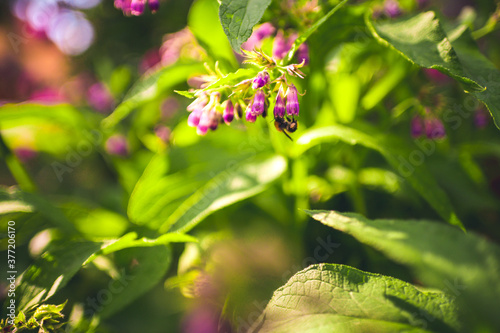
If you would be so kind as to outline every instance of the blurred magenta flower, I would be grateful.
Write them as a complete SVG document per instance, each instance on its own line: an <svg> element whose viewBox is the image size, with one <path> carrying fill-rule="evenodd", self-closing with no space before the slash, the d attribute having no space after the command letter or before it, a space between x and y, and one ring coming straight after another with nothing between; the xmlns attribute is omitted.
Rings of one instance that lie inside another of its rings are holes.
<svg viewBox="0 0 500 333"><path fill-rule="evenodd" d="M452 79L448 76L436 69L431 69L427 68L423 70L425 74L429 80L434 82L437 83L442 83L440 84L448 83L452 81Z"/></svg>
<svg viewBox="0 0 500 333"><path fill-rule="evenodd" d="M162 142L167 143L170 141L171 133L171 132L170 128L164 125L160 124L156 125L154 130L155 134Z"/></svg>
<svg viewBox="0 0 500 333"><path fill-rule="evenodd" d="M488 111L481 107L482 108L477 109L474 114L474 122L475 126L479 129L483 129L487 127L489 122L490 122L491 118Z"/></svg>
<svg viewBox="0 0 500 333"><path fill-rule="evenodd" d="M139 72L142 74L146 73L150 69L154 68L161 63L161 57L160 50L158 49L152 49L148 51L147 51L142 58L139 65Z"/></svg>
<svg viewBox="0 0 500 333"><path fill-rule="evenodd" d="M309 63L309 49L307 44L306 43L302 43L297 50L297 58L299 62L300 63L304 62L304 65L308 65Z"/></svg>
<svg viewBox="0 0 500 333"><path fill-rule="evenodd" d="M38 155L37 151L31 148L27 147L18 147L14 149L14 153L21 162L25 163L33 159Z"/></svg>
<svg viewBox="0 0 500 333"><path fill-rule="evenodd" d="M214 308L208 304L203 304L205 305L200 305L187 314L183 321L182 330L183 333L219 333L219 314Z"/></svg>
<svg viewBox="0 0 500 333"><path fill-rule="evenodd" d="M32 93L29 99L32 102L36 102L42 104L55 104L67 102L65 97L63 96L59 90L52 88L43 88L45 89L38 90Z"/></svg>
<svg viewBox="0 0 500 333"><path fill-rule="evenodd" d="M112 110L115 105L115 101L112 95L107 87L101 82L97 82L90 86L87 91L87 101L89 105L97 111L101 113L106 113Z"/></svg>
<svg viewBox="0 0 500 333"><path fill-rule="evenodd" d="M116 134L109 137L105 144L105 149L108 154L121 157L125 157L129 155L129 146L127 140L125 136L121 134Z"/></svg>
<svg viewBox="0 0 500 333"><path fill-rule="evenodd" d="M169 96L171 97L168 97L164 100L163 101L160 106L161 118L163 120L167 120L171 118L176 114L180 107L180 104L178 100L174 97Z"/></svg>
<svg viewBox="0 0 500 333"><path fill-rule="evenodd" d="M443 124L441 120L434 116L429 116L424 120L424 124L426 136L430 139L441 139L445 137L446 136L446 132Z"/></svg>
<svg viewBox="0 0 500 333"><path fill-rule="evenodd" d="M272 36L276 30L272 24L268 22L267 22L260 25L254 29L252 34L248 40L244 43L243 42L242 48L250 51L260 47L262 45L262 41L266 38Z"/></svg>
<svg viewBox="0 0 500 333"><path fill-rule="evenodd" d="M395 0L386 0L384 4L384 11L389 17L393 18L401 15L402 13L401 7L400 7L398 2Z"/></svg>
<svg viewBox="0 0 500 333"><path fill-rule="evenodd" d="M186 28L174 33L168 34L164 36L163 43L160 49L161 60L162 66L168 66L176 62L181 57L197 60L201 60L200 56L204 51L198 45L194 36L187 26Z"/></svg>
<svg viewBox="0 0 500 333"><path fill-rule="evenodd" d="M293 44L293 40L291 43L285 38L283 30L279 30L273 41L273 58L280 60L284 58L290 49L292 44Z"/></svg>

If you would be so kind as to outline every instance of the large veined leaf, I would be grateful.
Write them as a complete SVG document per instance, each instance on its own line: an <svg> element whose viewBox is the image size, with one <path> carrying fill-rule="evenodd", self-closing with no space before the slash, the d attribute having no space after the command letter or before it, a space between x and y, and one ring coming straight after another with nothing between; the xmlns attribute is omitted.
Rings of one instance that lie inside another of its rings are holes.
<svg viewBox="0 0 500 333"><path fill-rule="evenodd" d="M500 71L487 59L482 55L465 26L460 26L455 28L443 26L437 18L434 12L426 12L410 18L400 20L375 22L368 19L367 23L375 37L385 45L389 45L401 53L405 58L422 67L437 69L459 81L465 84L466 90L486 105L495 120L496 125L500 128L500 75Z"/></svg>
<svg viewBox="0 0 500 333"><path fill-rule="evenodd" d="M264 155L252 158L224 171L217 175L188 198L169 216L167 220L160 229L160 233L168 230L175 232L186 232L191 229L207 216L212 213L223 208L240 201L253 196L265 190L268 186L285 172L287 165L286 160L280 156L275 156Z"/></svg>
<svg viewBox="0 0 500 333"><path fill-rule="evenodd" d="M104 242L96 242L84 241L80 242L70 241L54 244L23 273L19 287L15 290L18 301L19 310L26 310L35 305L47 300L67 284L70 279L78 272L80 268L94 260L99 255L105 255L124 250L136 253L142 258L144 253L151 253L152 258L158 259L158 267L153 269L149 259L145 259L147 269L163 275L170 263L170 251L167 244L174 242L196 242L197 240L190 236L177 233L167 233L155 239L151 239L143 237L138 239L137 233L131 232L118 239ZM132 295L138 296L143 292L147 291L150 286L143 289L136 286L132 288L144 290L140 293L133 291L129 292L127 296L122 296L118 299L131 299ZM109 314L127 304L128 301L120 301L108 309ZM144 275L146 273L141 269L138 274ZM142 283L142 279L138 279L135 283Z"/></svg>
<svg viewBox="0 0 500 333"><path fill-rule="evenodd" d="M242 44L251 36L253 27L259 22L268 6L269 6L272 0L222 0L219 9L219 17L224 31L227 36L232 47L238 53Z"/></svg>
<svg viewBox="0 0 500 333"><path fill-rule="evenodd" d="M135 84L126 95L124 99L113 112L113 113L103 120L103 127L113 127L128 115L136 108L156 98L161 94L171 89L176 85L185 81L188 77L197 73L203 73L204 69L203 65L198 63L186 64L179 63L159 70L152 74L147 74L138 81Z"/></svg>
<svg viewBox="0 0 500 333"><path fill-rule="evenodd" d="M488 328L493 332L500 330L500 319L498 315L498 307L500 296L500 247L499 247L472 233L464 234L459 230L443 224L427 221L379 220L370 220L358 214L340 213L332 211L307 211L309 215L327 225L351 235L360 241L377 249L392 259L413 268L419 279L428 286L438 288L457 298L463 315L467 319L468 331L476 331L479 327Z"/></svg>
<svg viewBox="0 0 500 333"><path fill-rule="evenodd" d="M117 312L156 285L163 277L170 266L171 260L171 251L169 246L163 245L149 247L129 248L116 253L116 260L122 263L125 267L118 281L114 281L115 286L118 285L120 289L109 290L112 294L110 302L104 305L102 311L98 314L103 318L108 317Z"/></svg>
<svg viewBox="0 0 500 333"><path fill-rule="evenodd" d="M420 148L407 146L400 140L387 135L377 134L371 127L365 127L361 130L341 125L331 125L331 126L309 130L305 132L298 138L297 142L299 150L295 154L299 154L313 146L323 142L334 141L340 140L349 144L359 144L379 152L383 155L391 166L398 172L400 176L408 181L413 187L438 213L441 217L451 224L464 228L462 224L456 215L449 199L445 192L441 189L431 174L427 169L424 163L420 165L412 165L410 157L415 151L425 156Z"/></svg>
<svg viewBox="0 0 500 333"><path fill-rule="evenodd" d="M252 333L272 332L277 333L308 332L312 333L351 332L455 332L459 329L457 308L451 297L441 292L421 291L410 284L391 277L364 272L344 265L322 264L311 266L296 274L283 286L276 291L260 319L254 326Z"/></svg>

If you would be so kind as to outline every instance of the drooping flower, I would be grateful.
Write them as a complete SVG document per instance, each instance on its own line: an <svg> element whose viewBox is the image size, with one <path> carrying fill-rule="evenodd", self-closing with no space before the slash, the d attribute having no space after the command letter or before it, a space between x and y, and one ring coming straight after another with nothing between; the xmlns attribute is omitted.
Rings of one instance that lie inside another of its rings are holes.
<svg viewBox="0 0 500 333"><path fill-rule="evenodd" d="M251 109L251 113L256 116L262 115L264 113L265 109L265 101L266 97L264 92L262 90L258 90L255 95L253 101Z"/></svg>
<svg viewBox="0 0 500 333"><path fill-rule="evenodd" d="M446 132L443 124L440 119L434 116L430 116L425 119L424 123L426 136L430 139L440 139L445 137L446 136Z"/></svg>
<svg viewBox="0 0 500 333"><path fill-rule="evenodd" d="M283 95L283 90L281 85L277 95L274 110L274 117L277 118L284 118L286 109L285 102Z"/></svg>
<svg viewBox="0 0 500 333"><path fill-rule="evenodd" d="M135 16L139 16L143 14L145 9L146 0L132 0L131 5L131 14Z"/></svg>
<svg viewBox="0 0 500 333"><path fill-rule="evenodd" d="M156 13L158 11L159 7L159 0L149 0L148 2L149 8L152 13Z"/></svg>
<svg viewBox="0 0 500 333"><path fill-rule="evenodd" d="M257 118L257 115L252 112L252 106L253 105L249 104L246 109L245 113L245 117L246 121L251 122L255 122Z"/></svg>
<svg viewBox="0 0 500 333"><path fill-rule="evenodd" d="M233 120L234 118L234 108L233 104L231 100L226 100L222 105L224 108L223 115L223 119L225 123L229 125Z"/></svg>
<svg viewBox="0 0 500 333"><path fill-rule="evenodd" d="M252 84L253 89L259 89L263 87L268 84L270 80L270 76L268 72L266 71L260 71L253 81Z"/></svg>
<svg viewBox="0 0 500 333"><path fill-rule="evenodd" d="M286 102L286 106L287 114L290 116L298 116L299 114L299 110L298 93L296 88L292 83L288 88L288 90L286 96L287 97Z"/></svg>

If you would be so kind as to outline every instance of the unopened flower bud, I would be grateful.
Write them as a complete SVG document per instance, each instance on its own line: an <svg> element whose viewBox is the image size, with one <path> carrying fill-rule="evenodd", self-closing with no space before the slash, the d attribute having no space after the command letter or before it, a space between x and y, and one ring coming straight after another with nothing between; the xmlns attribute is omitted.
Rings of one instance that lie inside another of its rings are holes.
<svg viewBox="0 0 500 333"><path fill-rule="evenodd" d="M268 84L270 80L270 76L268 72L266 71L260 71L253 81L252 85L253 89L259 89L263 87Z"/></svg>
<svg viewBox="0 0 500 333"><path fill-rule="evenodd" d="M132 0L131 3L131 14L135 16L139 16L143 14L145 9L145 1L147 0Z"/></svg>
<svg viewBox="0 0 500 333"><path fill-rule="evenodd" d="M227 100L224 105L223 118L224 122L229 125L233 120L234 118L234 107L231 100Z"/></svg>

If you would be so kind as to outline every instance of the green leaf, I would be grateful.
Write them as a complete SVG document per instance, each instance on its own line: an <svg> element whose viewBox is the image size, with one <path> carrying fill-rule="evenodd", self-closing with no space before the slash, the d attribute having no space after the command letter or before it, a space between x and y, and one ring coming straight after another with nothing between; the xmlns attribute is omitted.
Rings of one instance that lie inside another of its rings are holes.
<svg viewBox="0 0 500 333"><path fill-rule="evenodd" d="M195 94L192 92L188 91L184 91L174 90L174 92L178 94L187 98L191 99L195 97Z"/></svg>
<svg viewBox="0 0 500 333"><path fill-rule="evenodd" d="M129 91L122 102L116 108L113 113L103 120L102 125L106 128L113 127L132 112L136 108L149 101L153 100L176 85L185 81L190 76L204 72L204 66L198 63L192 63L190 64L177 64L167 67L161 69L152 74L147 74L140 79Z"/></svg>
<svg viewBox="0 0 500 333"><path fill-rule="evenodd" d="M192 195L183 202L168 218L165 223L161 226L160 231L162 233L168 230L178 232L186 232L190 230L207 216L216 211L240 201L253 196L265 190L268 186L285 172L287 165L286 160L280 156L273 156L266 155L254 157L222 172L214 177L207 183L202 186Z"/></svg>
<svg viewBox="0 0 500 333"><path fill-rule="evenodd" d="M222 0L219 9L219 17L224 31L232 47L236 52L240 52L241 45L251 36L253 27L259 22L267 8L271 4L271 0Z"/></svg>
<svg viewBox="0 0 500 333"><path fill-rule="evenodd" d="M220 24L218 13L218 3L214 0L197 0L192 4L188 17L188 26L198 41L213 59L220 61L222 60L233 68L237 68L238 64L232 49Z"/></svg>
<svg viewBox="0 0 500 333"><path fill-rule="evenodd" d="M394 21L374 22L367 18L367 23L375 37L381 42L394 48L410 61L422 67L434 68L465 84L467 91L485 104L495 120L496 125L500 128L500 71L481 53L466 26L443 26L436 17L435 12L426 12L410 18Z"/></svg>
<svg viewBox="0 0 500 333"><path fill-rule="evenodd" d="M253 333L271 332L276 333L308 332L312 333L349 332L454 332L459 328L456 307L452 298L441 292L421 291L410 284L391 277L361 271L348 266L332 264L321 264L311 266L297 273L283 286L276 290L259 321L254 326Z"/></svg>
<svg viewBox="0 0 500 333"><path fill-rule="evenodd" d="M113 292L112 298L110 303L103 306L103 310L99 313L101 317L105 318L110 316L117 312L154 287L164 276L170 266L172 253L169 246L161 245L158 246L141 248L132 248L123 250L115 254L116 260L121 263L126 267L119 279L112 282L119 290L114 288L109 292ZM113 290L117 290L116 294Z"/></svg>
<svg viewBox="0 0 500 333"><path fill-rule="evenodd" d="M437 69L464 83L473 89L478 90L483 90L484 88L465 75L462 65L454 49L441 24L437 18L435 12L429 11L410 18L392 21L373 22L367 18L367 23L373 34L381 43L391 46L398 51L410 61L422 67Z"/></svg>
<svg viewBox="0 0 500 333"><path fill-rule="evenodd" d="M83 117L80 112L72 106L66 104L50 105L43 105L27 103L23 103L19 104L6 104L0 107L0 122L2 125L2 129L10 128L19 126L34 125L38 125L42 122L56 123L72 127L81 128L85 122Z"/></svg>
<svg viewBox="0 0 500 333"><path fill-rule="evenodd" d="M258 73L253 69L245 69L241 68L234 72L230 73L215 81L205 88L203 90L205 91L211 89L217 88L225 85L229 85L233 86L235 85L244 79L248 79L252 77Z"/></svg>
<svg viewBox="0 0 500 333"><path fill-rule="evenodd" d="M302 44L319 28L326 22L327 22L332 15L344 6L344 4L349 0L343 0L326 14L303 33L297 38L292 46L285 59L287 63L291 61L296 52L300 46Z"/></svg>
<svg viewBox="0 0 500 333"><path fill-rule="evenodd" d="M72 277L76 274L83 264L92 254L100 249L102 243L68 241L57 246L53 246L31 265L23 274L19 286L16 290L16 297L18 297L18 308L22 311L27 310L33 306L47 300L54 295L57 291L65 286Z"/></svg>
<svg viewBox="0 0 500 333"><path fill-rule="evenodd" d="M397 262L407 265L415 271L419 279L428 286L438 288L457 298L470 326L468 331L477 331L472 328L483 327L483 331L489 325L492 331L498 331L500 327L500 319L498 315L498 301L500 297L500 248L481 237L472 233L465 234L456 229L444 224L426 221L380 220L370 220L358 214L340 213L332 211L307 211L313 218L327 225L351 235L364 243L372 246Z"/></svg>
<svg viewBox="0 0 500 333"><path fill-rule="evenodd" d="M448 31L452 45L456 51L466 74L483 87L485 87L485 91L471 91L470 93L486 105L494 119L496 126L500 129L500 72L493 63L486 58L480 51L476 43L471 36L470 31L464 26L459 26L458 28Z"/></svg>
<svg viewBox="0 0 500 333"><path fill-rule="evenodd" d="M398 172L400 176L407 180L412 186L436 211L444 220L465 230L462 224L456 215L449 199L445 192L441 189L423 162L420 166L412 165L409 161L409 157L414 151L418 151L423 154L418 148L405 145L403 141L389 135L385 135L378 133L371 127L365 126L360 130L354 128L341 125L331 125L331 126L309 130L304 132L297 140L298 149L295 155L300 155L306 150L320 143L340 140L351 145L359 144L379 152L383 155L391 166Z"/></svg>

